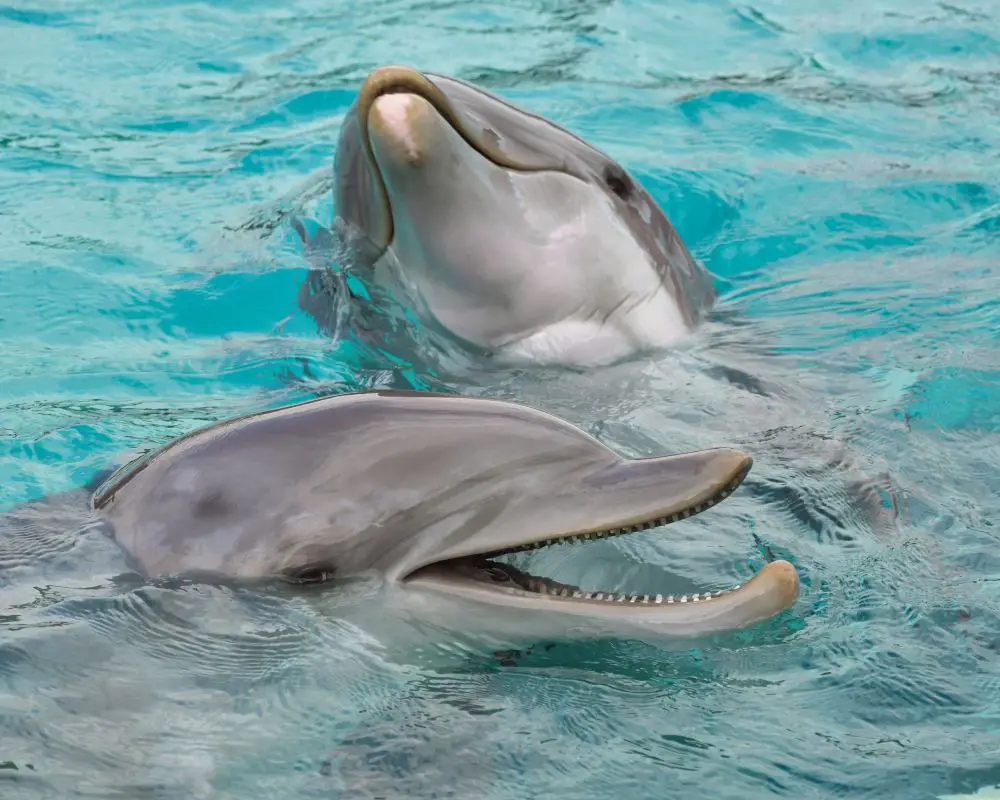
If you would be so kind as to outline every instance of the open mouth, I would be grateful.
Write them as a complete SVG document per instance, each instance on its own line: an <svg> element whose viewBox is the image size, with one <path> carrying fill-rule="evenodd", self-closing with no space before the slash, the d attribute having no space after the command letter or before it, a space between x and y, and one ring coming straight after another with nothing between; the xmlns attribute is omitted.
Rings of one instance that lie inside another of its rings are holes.
<svg viewBox="0 0 1000 800"><path fill-rule="evenodd" d="M720 590L681 594L656 593L634 594L609 591L585 591L576 586L562 583L548 577L531 574L499 559L507 555L549 547L605 539L644 531L692 517L723 501L739 487L750 470L752 461L739 470L732 479L711 496L695 504L649 520L607 529L583 532L535 541L499 550L435 562L417 570L406 577L405 581L429 580L439 585L470 586L527 598L540 596L575 603L662 606L711 603L741 590L764 573L760 573L745 584ZM788 562L779 562L781 566L794 570Z"/></svg>

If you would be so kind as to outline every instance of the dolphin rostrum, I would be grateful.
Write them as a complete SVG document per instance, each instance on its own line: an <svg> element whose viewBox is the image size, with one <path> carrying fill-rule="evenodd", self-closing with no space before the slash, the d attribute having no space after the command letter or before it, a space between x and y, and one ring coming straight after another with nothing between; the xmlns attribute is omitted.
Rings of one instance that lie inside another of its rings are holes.
<svg viewBox="0 0 1000 800"><path fill-rule="evenodd" d="M323 398L236 418L190 433L123 467L94 492L91 504L135 568L146 578L213 575L224 580L272 580L311 584L375 573L405 612L430 616L437 625L493 625L518 633L536 630L547 635L616 636L624 632L660 638L699 636L744 628L794 605L800 587L797 572L788 561L773 560L739 588L682 595L587 591L527 572L501 560L506 554L628 534L685 519L722 501L743 482L753 460L740 450L718 448L659 457L625 459L566 421L530 407L506 401L406 391L372 391Z"/></svg>
<svg viewBox="0 0 1000 800"><path fill-rule="evenodd" d="M335 227L349 266L380 286L387 287L430 322L471 347L505 362L598 365L669 345L693 330L714 304L716 295L709 273L693 257L655 200L618 162L565 129L462 80L399 66L383 66L371 72L344 118L335 155L334 197ZM312 269L300 295L300 306L329 328L331 283L323 269ZM297 232L310 247L310 237L299 222Z"/></svg>

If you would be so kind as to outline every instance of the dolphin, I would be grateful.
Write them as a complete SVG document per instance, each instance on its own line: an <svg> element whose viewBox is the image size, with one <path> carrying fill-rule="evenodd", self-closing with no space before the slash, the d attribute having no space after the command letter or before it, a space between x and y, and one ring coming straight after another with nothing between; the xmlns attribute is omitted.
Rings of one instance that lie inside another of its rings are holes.
<svg viewBox="0 0 1000 800"><path fill-rule="evenodd" d="M797 571L788 561L773 560L740 587L687 594L632 594L580 589L504 562L506 555L560 545L585 547L587 542L659 527L705 511L738 489L752 466L752 457L736 449L716 448L658 457L625 459L562 418L510 401L423 392L375 390L327 397L238 417L192 432L120 468L93 493L90 506L140 575L148 579L185 577L302 585L375 575L384 594L381 605L449 630L480 628L508 642L524 635L564 638L633 635L655 643L739 630L766 619L795 604L800 586Z"/></svg>
<svg viewBox="0 0 1000 800"><path fill-rule="evenodd" d="M615 160L562 127L467 82L402 66L382 66L369 73L342 124L334 158L334 230L308 234L300 220L294 223L309 252L337 250L343 263L417 312L428 323L474 351L503 363L598 366L671 345L694 330L715 303L716 293L708 271L695 260L662 210L638 181ZM315 265L300 290L299 305L325 329L333 329L332 295L343 294L346 285Z"/></svg>

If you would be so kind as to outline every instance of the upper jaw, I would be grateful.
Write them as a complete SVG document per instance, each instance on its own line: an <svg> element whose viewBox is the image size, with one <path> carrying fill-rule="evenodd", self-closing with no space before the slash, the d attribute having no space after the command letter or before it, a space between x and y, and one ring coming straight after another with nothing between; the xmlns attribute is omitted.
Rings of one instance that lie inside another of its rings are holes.
<svg viewBox="0 0 1000 800"><path fill-rule="evenodd" d="M584 524L532 529L525 524L512 524L492 529L485 535L468 537L436 552L426 550L398 565L389 577L403 582L424 568L468 558L491 558L552 545L608 538L642 531L676 522L703 512L724 500L741 485L752 467L753 459L741 451L728 448L717 448L672 456L628 461L620 460L601 470L584 475L575 489L579 496L571 492L561 498L563 509ZM558 507L557 498L531 497L539 505L538 514ZM675 492L670 500L650 499L650 495L670 488ZM642 508L635 511L624 503L642 501ZM603 505L620 510L610 515L601 513ZM681 473L671 485L665 479L675 472ZM552 522L563 522L562 518L550 515ZM687 467L695 474L683 474Z"/></svg>

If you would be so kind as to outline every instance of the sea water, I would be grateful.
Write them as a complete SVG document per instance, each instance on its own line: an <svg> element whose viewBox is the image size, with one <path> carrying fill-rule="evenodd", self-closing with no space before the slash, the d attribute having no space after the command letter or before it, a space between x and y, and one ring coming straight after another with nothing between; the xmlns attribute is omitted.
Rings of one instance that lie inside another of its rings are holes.
<svg viewBox="0 0 1000 800"><path fill-rule="evenodd" d="M752 476L736 495L703 516L636 537L538 555L538 568L592 587L714 589L743 581L774 555L792 559L804 579L797 607L745 636L669 652L622 640L524 652L510 663L459 651L434 668L383 656L382 643L316 600L204 586L152 587L121 580L127 565L110 541L58 527L38 536L38 517L11 516L0 531L0 797L11 798L573 797L684 798L938 798L1000 784L1000 562L997 521L1000 476L1000 6L990 0L755 1L522 0L496 5L474 2L19 0L0 6L0 509L16 516L26 504L85 485L103 469L209 422L330 392L403 385L511 397L558 412L631 456L737 443L756 457ZM324 334L295 305L307 264L290 215L329 223L334 213L328 178L340 123L367 71L381 63L405 63L471 80L571 129L618 159L651 191L720 288L719 315L678 351L587 374L465 371L466 383L393 348Z"/></svg>

